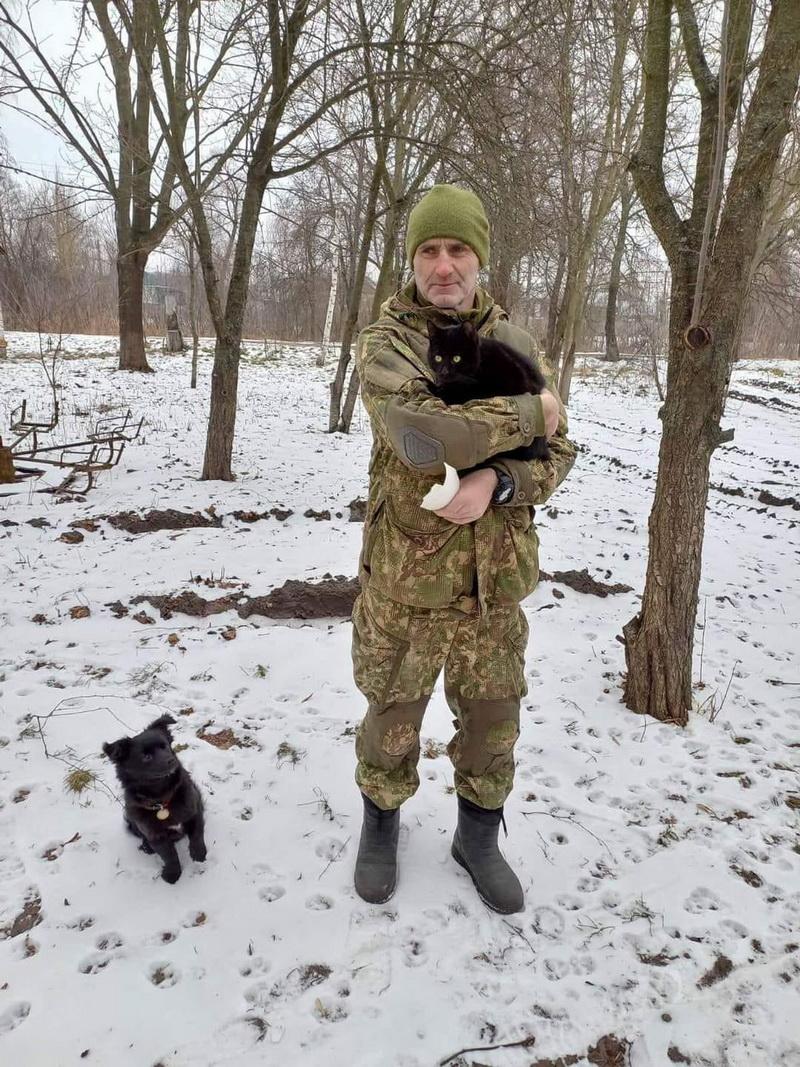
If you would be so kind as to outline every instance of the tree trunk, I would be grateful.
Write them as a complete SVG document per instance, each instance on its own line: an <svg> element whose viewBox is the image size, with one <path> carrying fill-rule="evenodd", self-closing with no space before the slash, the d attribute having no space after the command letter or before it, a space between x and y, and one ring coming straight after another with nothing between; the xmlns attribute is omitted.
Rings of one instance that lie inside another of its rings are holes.
<svg viewBox="0 0 800 1067"><path fill-rule="evenodd" d="M651 0L647 49L652 107L646 106L642 157L631 166L640 196L669 256L673 279L670 319L666 401L661 410L663 425L655 499L649 522L649 555L646 583L640 612L624 626L626 661L625 703L632 710L684 725L692 702L692 658L711 454L728 437L719 428L733 361L736 356L751 275L769 195L800 76L800 11L795 0L773 0L756 86L745 121L699 305L698 322L709 331L710 343L693 351L684 342L684 330L690 323L697 279L697 243L686 239L686 223L680 220L663 184L663 125L648 127L648 118L666 114L669 64L670 6L667 0Z"/></svg>
<svg viewBox="0 0 800 1067"><path fill-rule="evenodd" d="M381 305L394 292L396 287L395 266L400 209L397 203L393 202L388 209L385 230L385 238L379 274L373 298L371 310L371 321L375 321L379 316Z"/></svg>
<svg viewBox="0 0 800 1067"><path fill-rule="evenodd" d="M217 337L212 375L210 411L203 468L200 480L217 480L234 481L235 477L232 471L232 460L237 401L238 375L240 348L240 339L233 339Z"/></svg>
<svg viewBox="0 0 800 1067"><path fill-rule="evenodd" d="M564 354L558 379L558 390L563 403L568 404L578 338L584 315L587 294L588 256L588 246L582 251L574 270L568 271L567 283L565 287L563 304L561 309L559 330L560 336L560 350L559 355Z"/></svg>
<svg viewBox="0 0 800 1067"><path fill-rule="evenodd" d="M153 372L146 359L144 341L143 318L143 294L144 274L149 254L143 251L131 252L120 251L117 260L119 323L120 350L119 369L124 370L144 372Z"/></svg>
<svg viewBox="0 0 800 1067"><path fill-rule="evenodd" d="M350 379L344 405L343 405L341 421L341 432L349 434L355 406L359 394L360 386L360 381L357 367L354 365L351 371Z"/></svg>
<svg viewBox="0 0 800 1067"><path fill-rule="evenodd" d="M616 331L617 304L621 277L621 268L627 234L631 203L630 188L627 180L623 180L622 187L619 228L613 253L609 281L605 325L606 352L604 357L609 361L619 361L620 355Z"/></svg>
<svg viewBox="0 0 800 1067"><path fill-rule="evenodd" d="M339 361L335 378L330 387L331 394L328 432L349 432L349 421L345 424L342 400L348 367L351 360L352 344L356 329L373 231L378 197L380 189L383 163L379 159L375 165L366 204L359 256L349 297L347 314L343 327Z"/></svg>
<svg viewBox="0 0 800 1067"><path fill-rule="evenodd" d="M192 354L190 388L195 390L197 383L197 374L199 350L198 320L197 307L197 289L196 266L193 237L189 237L189 260L188 264L190 281L190 296L189 309L190 325L192 336Z"/></svg>
<svg viewBox="0 0 800 1067"><path fill-rule="evenodd" d="M254 178L252 172L248 177L242 205L238 235L222 322L215 320L216 343L212 375L210 409L203 468L201 480L235 480L232 468L233 445L237 406L238 371L245 314L249 289L253 247L267 182L263 175ZM200 255L204 276L212 280L206 286L218 294L219 286L210 257L210 243L205 236L206 252Z"/></svg>
<svg viewBox="0 0 800 1067"><path fill-rule="evenodd" d="M546 360L557 375L558 368L555 361L556 357L556 333L563 281L567 258L566 241L562 240L560 246L555 277L549 299L547 329L545 347Z"/></svg>

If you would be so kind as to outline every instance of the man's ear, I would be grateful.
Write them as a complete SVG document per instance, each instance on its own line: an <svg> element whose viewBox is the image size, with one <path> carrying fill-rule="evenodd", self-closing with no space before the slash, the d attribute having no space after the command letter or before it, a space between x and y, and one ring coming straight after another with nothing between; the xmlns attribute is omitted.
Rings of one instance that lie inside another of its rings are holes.
<svg viewBox="0 0 800 1067"><path fill-rule="evenodd" d="M129 751L131 738L126 737L110 743L104 743L102 747L104 753L113 763L118 763L124 760L127 756Z"/></svg>
<svg viewBox="0 0 800 1067"><path fill-rule="evenodd" d="M172 740L172 736L168 726L176 725L176 721L170 714L165 714L156 719L149 724L147 729L152 730L159 730L165 734L170 741Z"/></svg>

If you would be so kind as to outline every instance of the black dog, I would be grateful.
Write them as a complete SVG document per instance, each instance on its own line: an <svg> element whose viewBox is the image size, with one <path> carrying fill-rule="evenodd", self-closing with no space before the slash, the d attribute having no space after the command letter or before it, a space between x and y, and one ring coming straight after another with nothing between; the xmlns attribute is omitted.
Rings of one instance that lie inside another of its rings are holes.
<svg viewBox="0 0 800 1067"><path fill-rule="evenodd" d="M103 751L114 764L118 778L124 790L126 824L130 830L142 839L141 850L148 854L157 853L164 863L162 878L172 885L181 876L181 865L174 844L186 834L189 841L189 854L194 861L204 861L207 853L204 837L204 820L202 799L199 790L174 753L169 726L176 723L170 715L164 715L154 721L140 734L103 744Z"/></svg>

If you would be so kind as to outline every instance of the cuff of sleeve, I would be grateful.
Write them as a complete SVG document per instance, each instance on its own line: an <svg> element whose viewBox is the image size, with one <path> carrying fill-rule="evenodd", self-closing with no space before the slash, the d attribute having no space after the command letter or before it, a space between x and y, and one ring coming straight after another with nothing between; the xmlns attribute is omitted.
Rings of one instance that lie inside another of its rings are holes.
<svg viewBox="0 0 800 1067"><path fill-rule="evenodd" d="M513 398L517 406L519 427L521 433L525 436L529 443L536 437L545 436L546 432L545 418L540 395L521 394Z"/></svg>
<svg viewBox="0 0 800 1067"><path fill-rule="evenodd" d="M526 461L493 457L492 466L504 472L513 480L514 490L509 500L496 506L505 507L535 504L537 493L530 463Z"/></svg>

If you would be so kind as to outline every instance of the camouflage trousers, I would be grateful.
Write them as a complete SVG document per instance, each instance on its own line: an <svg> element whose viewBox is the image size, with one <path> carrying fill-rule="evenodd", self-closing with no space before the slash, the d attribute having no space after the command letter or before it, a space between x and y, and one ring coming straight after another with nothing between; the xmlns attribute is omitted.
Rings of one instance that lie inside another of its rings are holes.
<svg viewBox="0 0 800 1067"><path fill-rule="evenodd" d="M382 809L395 808L413 795L419 784L420 730L427 703L443 667L446 699L454 715L455 732L446 749L455 769L455 791L481 807L500 808L511 791L514 773L513 749L519 734L519 704L527 689L523 672L529 625L519 605L494 608L484 615L452 609L409 608L365 588L357 599L353 611L353 659L355 683L368 701L368 710L356 734L356 781L361 791Z"/></svg>

